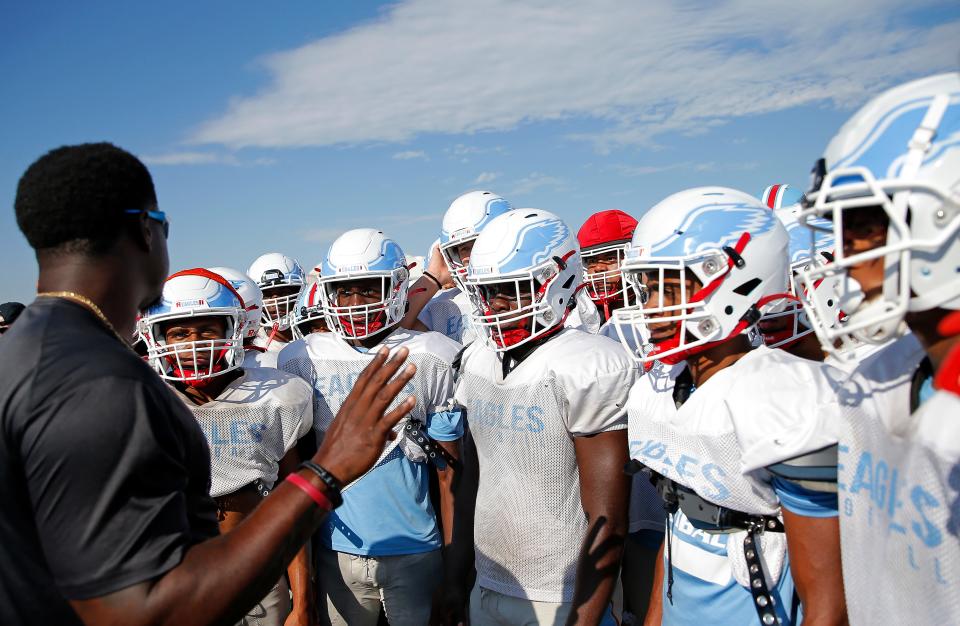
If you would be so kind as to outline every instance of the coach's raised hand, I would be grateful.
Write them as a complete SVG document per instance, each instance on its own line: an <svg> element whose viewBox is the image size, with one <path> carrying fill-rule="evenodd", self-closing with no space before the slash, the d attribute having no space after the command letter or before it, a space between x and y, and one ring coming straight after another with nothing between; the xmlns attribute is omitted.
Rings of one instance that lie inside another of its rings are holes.
<svg viewBox="0 0 960 626"><path fill-rule="evenodd" d="M235 623L243 617L280 577L296 553L324 520L328 511L318 506L301 488L284 481L239 525L228 533L189 548L180 564L154 580L130 586L108 595L70 603L86 624L182 624ZM408 398L392 409L388 408L416 371L412 364L400 371L407 357L407 349L400 349L389 359L385 348L365 368L332 424L314 460L341 481L347 483L361 476L376 462L387 440L393 437L392 427L415 406L413 398ZM309 470L301 470L298 474L322 492L328 487Z"/></svg>
<svg viewBox="0 0 960 626"><path fill-rule="evenodd" d="M344 484L351 482L369 470L379 457L387 440L396 437L392 429L415 405L415 398L411 396L391 410L386 410L415 373L416 367L412 363L397 374L407 357L409 351L402 347L388 360L389 350L382 347L373 360L362 372L327 432L314 460L332 474Z"/></svg>

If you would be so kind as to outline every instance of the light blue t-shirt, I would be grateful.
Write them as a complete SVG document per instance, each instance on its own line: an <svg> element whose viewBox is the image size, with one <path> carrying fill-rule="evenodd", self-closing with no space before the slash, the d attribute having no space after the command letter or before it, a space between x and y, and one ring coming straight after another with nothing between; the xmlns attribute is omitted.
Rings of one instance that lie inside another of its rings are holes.
<svg viewBox="0 0 960 626"><path fill-rule="evenodd" d="M672 602L667 597L668 584L667 580L668 570L665 562L664 569L662 605L664 626L702 626L706 624L741 625L759 624L759 620L751 592L737 582L731 573L727 554L729 534L709 533L695 528L680 510L672 518L671 533L672 537L673 569ZM777 604L782 626L789 626L794 593L794 585L789 565L789 559L786 555L783 570L776 586L770 590ZM743 545L729 545L730 549L741 550ZM666 559L667 549L664 545L664 555Z"/></svg>
<svg viewBox="0 0 960 626"><path fill-rule="evenodd" d="M330 514L318 534L324 544L335 551L368 556L384 556L423 553L440 548L441 539L434 509L429 494L429 463L409 461L398 446L378 465L343 494L343 504ZM462 437L464 430L462 409L427 414L427 434L437 441L453 441Z"/></svg>

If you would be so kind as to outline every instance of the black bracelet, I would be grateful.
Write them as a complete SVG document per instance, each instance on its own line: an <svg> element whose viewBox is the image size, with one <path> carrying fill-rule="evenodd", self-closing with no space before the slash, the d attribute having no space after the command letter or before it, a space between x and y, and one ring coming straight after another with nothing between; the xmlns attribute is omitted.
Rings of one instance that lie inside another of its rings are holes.
<svg viewBox="0 0 960 626"><path fill-rule="evenodd" d="M330 501L334 509L339 507L343 501L341 493L343 487L341 482L337 479L328 471L318 464L310 460L302 462L298 469L307 469L313 472L326 486L326 490L324 494Z"/></svg>
<svg viewBox="0 0 960 626"><path fill-rule="evenodd" d="M435 283L438 289L442 289L442 286L438 279L434 276L428 271L425 270L422 275L425 276L431 280Z"/></svg>

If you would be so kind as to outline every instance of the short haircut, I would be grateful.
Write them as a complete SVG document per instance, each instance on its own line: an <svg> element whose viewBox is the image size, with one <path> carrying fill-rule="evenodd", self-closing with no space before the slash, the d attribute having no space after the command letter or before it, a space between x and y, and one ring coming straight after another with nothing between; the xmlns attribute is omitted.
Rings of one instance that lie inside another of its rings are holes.
<svg viewBox="0 0 960 626"><path fill-rule="evenodd" d="M156 206L156 195L152 179L146 167L134 155L109 143L90 143L57 148L42 156L29 167L19 181L15 202L17 223L31 246L38 252L76 253L94 256L103 254L118 240L129 218L124 212L131 209L144 210Z"/></svg>

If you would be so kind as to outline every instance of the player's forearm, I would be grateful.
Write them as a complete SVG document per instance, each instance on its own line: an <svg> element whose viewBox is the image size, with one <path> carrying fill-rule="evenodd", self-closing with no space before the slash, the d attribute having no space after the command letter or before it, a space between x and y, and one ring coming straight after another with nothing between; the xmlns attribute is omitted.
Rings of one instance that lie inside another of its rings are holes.
<svg viewBox="0 0 960 626"><path fill-rule="evenodd" d="M454 496L452 504L452 518L449 525L451 531L450 542L444 548L445 584L465 587L468 583L474 564L474 521L476 500L479 483L479 469L472 441L468 433L461 442L461 465L460 474L454 482Z"/></svg>
<svg viewBox="0 0 960 626"><path fill-rule="evenodd" d="M605 523L605 517L590 518L600 521L595 522L596 526L588 533L581 550L581 555L578 562L574 595L574 607L566 624L598 624L608 610L619 573L627 524Z"/></svg>
<svg viewBox="0 0 960 626"><path fill-rule="evenodd" d="M438 286L433 280L426 276L422 276L408 289L408 310L400 322L400 326L406 329L414 329L414 326L420 313L426 305L439 290Z"/></svg>
<svg viewBox="0 0 960 626"><path fill-rule="evenodd" d="M438 482L439 489L441 522L443 537L443 546L449 546L453 540L453 528L456 503L455 486L455 469L449 466L443 470L438 470ZM455 458L460 459L458 442L441 442L442 447Z"/></svg>
<svg viewBox="0 0 960 626"><path fill-rule="evenodd" d="M310 574L309 559L306 545L299 550L287 569L287 573L289 578L294 611L301 611L311 615L314 599Z"/></svg>
<svg viewBox="0 0 960 626"><path fill-rule="evenodd" d="M653 579L647 611L643 624L643 626L660 626L663 618L663 582L664 572L663 568L664 544L661 543L654 566ZM670 521L668 518L667 522L669 525Z"/></svg>

